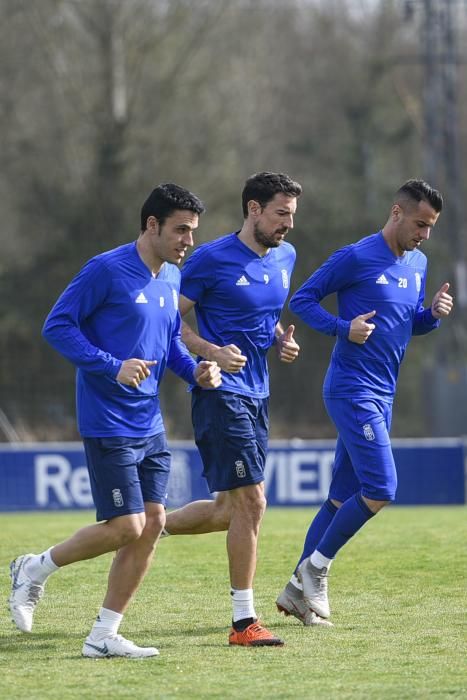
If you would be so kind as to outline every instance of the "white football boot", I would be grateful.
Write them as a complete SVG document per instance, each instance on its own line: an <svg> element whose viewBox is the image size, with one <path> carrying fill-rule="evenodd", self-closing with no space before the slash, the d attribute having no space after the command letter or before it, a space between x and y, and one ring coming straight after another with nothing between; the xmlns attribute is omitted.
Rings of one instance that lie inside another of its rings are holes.
<svg viewBox="0 0 467 700"><path fill-rule="evenodd" d="M11 593L9 599L9 604L12 620L21 631L31 633L33 622L33 615L37 604L41 598L44 592L44 586L33 581L25 572L25 565L30 558L34 556L33 554L27 554L18 557L10 563L10 575L12 583Z"/></svg>
<svg viewBox="0 0 467 700"><path fill-rule="evenodd" d="M159 656L159 651L153 647L139 647L131 641L126 639L119 634L111 634L97 641L93 639L92 635L88 636L83 645L82 653L83 657L96 658L120 657L133 658L141 658Z"/></svg>
<svg viewBox="0 0 467 700"><path fill-rule="evenodd" d="M326 619L330 617L330 609L328 597L328 569L324 567L320 569L312 565L308 557L298 566L297 576L302 584L304 601L307 606L319 616Z"/></svg>
<svg viewBox="0 0 467 700"><path fill-rule="evenodd" d="M321 617L308 607L304 600L303 591L297 588L290 582L289 582L277 598L276 603L279 612L283 612L287 616L293 615L306 626L317 626L332 627L333 623Z"/></svg>

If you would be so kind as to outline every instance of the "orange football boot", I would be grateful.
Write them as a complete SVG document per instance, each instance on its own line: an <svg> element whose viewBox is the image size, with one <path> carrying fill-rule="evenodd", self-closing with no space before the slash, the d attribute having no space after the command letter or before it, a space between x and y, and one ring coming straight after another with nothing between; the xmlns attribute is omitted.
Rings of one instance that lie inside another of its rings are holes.
<svg viewBox="0 0 467 700"><path fill-rule="evenodd" d="M229 635L229 645L252 646L284 646L284 641L274 635L267 629L261 626L260 622L256 621L241 631L237 631L233 627Z"/></svg>

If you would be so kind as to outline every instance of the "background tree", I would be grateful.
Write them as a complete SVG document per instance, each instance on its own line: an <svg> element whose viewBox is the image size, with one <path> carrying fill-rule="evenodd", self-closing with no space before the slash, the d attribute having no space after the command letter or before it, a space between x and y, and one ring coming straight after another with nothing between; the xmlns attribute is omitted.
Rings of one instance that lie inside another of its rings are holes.
<svg viewBox="0 0 467 700"><path fill-rule="evenodd" d="M2 152L0 258L0 406L22 439L75 438L73 368L46 346L39 335L44 318L61 290L90 256L138 237L140 205L151 188L161 182L174 180L198 193L208 205L197 236L197 243L242 227L240 193L247 175L265 169L286 171L304 185L294 231L288 235L299 251L293 290L335 249L384 225L394 189L410 176L423 177L428 134L424 130L424 97L430 90L418 50L422 11L407 19L403 0L287 0L68 0L0 0L0 143ZM333 341L297 324L302 356L294 366L282 367L271 352L272 398L272 437L323 437L333 435L321 399L321 385ZM410 347L411 361L403 365L394 432L398 436L432 434L436 429L422 390L443 353L444 331ZM167 427L172 437L192 437L186 386L168 373L163 390ZM443 215L427 251L430 259L430 296L451 271L452 262ZM465 37L464 13L459 9L458 35ZM466 109L461 83L458 94L460 112ZM459 146L465 152L464 133ZM443 189L444 175L437 184Z"/></svg>

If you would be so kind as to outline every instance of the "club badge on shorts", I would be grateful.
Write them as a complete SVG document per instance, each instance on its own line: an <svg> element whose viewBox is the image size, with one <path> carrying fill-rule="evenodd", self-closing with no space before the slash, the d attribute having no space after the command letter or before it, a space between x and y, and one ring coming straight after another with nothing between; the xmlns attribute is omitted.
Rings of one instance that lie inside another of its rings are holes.
<svg viewBox="0 0 467 700"><path fill-rule="evenodd" d="M237 477L240 478L245 478L246 476L246 471L245 466L242 460L237 460L235 463Z"/></svg>
<svg viewBox="0 0 467 700"><path fill-rule="evenodd" d="M113 500L115 507L122 507L124 503L122 493L121 495L121 490L117 488L116 488L112 490L112 494Z"/></svg>

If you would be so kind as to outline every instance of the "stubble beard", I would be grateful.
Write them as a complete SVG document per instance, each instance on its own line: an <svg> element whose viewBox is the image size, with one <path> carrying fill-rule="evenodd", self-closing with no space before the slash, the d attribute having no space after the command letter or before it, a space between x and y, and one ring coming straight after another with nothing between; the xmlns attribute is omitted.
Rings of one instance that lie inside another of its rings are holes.
<svg viewBox="0 0 467 700"><path fill-rule="evenodd" d="M273 237L276 232L272 234L267 234L260 228L259 224L255 224L253 231L254 238L257 243L265 248L273 248L278 247L282 244L282 240L278 240ZM284 235L287 230L283 230Z"/></svg>

